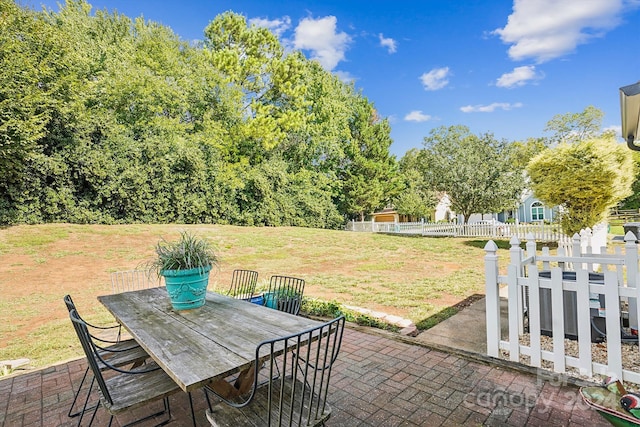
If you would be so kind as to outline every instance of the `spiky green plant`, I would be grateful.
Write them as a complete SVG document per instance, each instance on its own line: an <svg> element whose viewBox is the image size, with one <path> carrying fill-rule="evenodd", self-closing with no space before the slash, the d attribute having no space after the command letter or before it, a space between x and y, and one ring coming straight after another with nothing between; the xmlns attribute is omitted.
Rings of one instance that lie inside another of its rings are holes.
<svg viewBox="0 0 640 427"><path fill-rule="evenodd" d="M187 270L197 268L202 270L208 267L212 267L218 265L218 258L210 241L206 239L193 235L187 231L181 231L179 240L173 241L168 241L163 238L156 244L155 249L157 257L150 263L149 268L155 271L159 274L166 270Z"/></svg>

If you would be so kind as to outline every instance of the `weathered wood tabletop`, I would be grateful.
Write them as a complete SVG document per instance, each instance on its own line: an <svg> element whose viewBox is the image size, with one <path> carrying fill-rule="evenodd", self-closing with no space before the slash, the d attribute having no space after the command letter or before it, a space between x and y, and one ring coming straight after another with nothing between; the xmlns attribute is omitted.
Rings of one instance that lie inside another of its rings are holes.
<svg viewBox="0 0 640 427"><path fill-rule="evenodd" d="M207 291L205 306L196 309L177 311L173 309L165 287L154 288L97 297L100 301L149 354L184 391L192 391L215 379L222 378L248 368L255 358L255 347L264 340L292 334L319 325L320 322Z"/></svg>

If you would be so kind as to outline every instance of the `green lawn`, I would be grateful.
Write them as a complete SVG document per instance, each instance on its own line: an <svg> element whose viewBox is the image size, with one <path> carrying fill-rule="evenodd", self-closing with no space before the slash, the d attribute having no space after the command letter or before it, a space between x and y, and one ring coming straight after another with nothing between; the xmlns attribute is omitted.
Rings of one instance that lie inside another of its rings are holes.
<svg viewBox="0 0 640 427"><path fill-rule="evenodd" d="M45 225L8 227L0 230L0 320L0 360L28 357L34 366L43 366L82 355L61 298L71 293L83 316L94 322L108 322L109 315L96 299L97 295L111 293L110 272L137 268L152 256L155 243L162 237L173 239L184 229L212 239L222 262L210 281L209 290L226 291L234 268L254 269L260 273L258 285L264 287L272 273L303 277L306 281L305 296L319 300L362 307L408 318L424 329L455 313L454 305L471 296L484 293L484 240L407 237L290 227L278 228L260 228L210 225L187 226L177 225L81 225L51 224ZM501 242L500 255L506 265L508 244Z"/></svg>

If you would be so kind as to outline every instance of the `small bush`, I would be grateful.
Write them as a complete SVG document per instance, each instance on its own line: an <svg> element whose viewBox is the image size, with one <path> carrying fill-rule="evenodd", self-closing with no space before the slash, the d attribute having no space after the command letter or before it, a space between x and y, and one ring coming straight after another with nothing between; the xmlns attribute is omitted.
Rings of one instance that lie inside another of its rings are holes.
<svg viewBox="0 0 640 427"><path fill-rule="evenodd" d="M344 314L347 321L355 323L359 325L397 332L400 328L368 315L356 312L352 310L346 309L340 304L334 301L329 302L316 299L307 298L303 298L301 312L306 315L324 317L334 318Z"/></svg>

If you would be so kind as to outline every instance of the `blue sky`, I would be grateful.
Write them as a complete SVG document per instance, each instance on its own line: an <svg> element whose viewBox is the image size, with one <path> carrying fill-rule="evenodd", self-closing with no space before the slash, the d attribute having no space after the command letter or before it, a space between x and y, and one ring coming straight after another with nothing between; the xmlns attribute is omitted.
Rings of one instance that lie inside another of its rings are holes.
<svg viewBox="0 0 640 427"><path fill-rule="evenodd" d="M317 59L323 67L355 85L375 106L380 116L390 119L393 141L391 152L400 158L409 148L421 148L423 139L435 127L462 124L476 134L488 132L510 141L549 135L543 131L546 124L555 114L578 113L590 104L604 111L603 128L620 129L619 87L640 81L640 0L424 0L420 1L334 0L328 1L208 0L89 0L95 9L115 10L132 18L140 16L164 24L185 40L202 40L204 27L220 13L231 11L244 15L250 22L271 28L287 48L301 50L308 58ZM21 0L21 4L40 10L41 4L57 12L57 1Z"/></svg>

